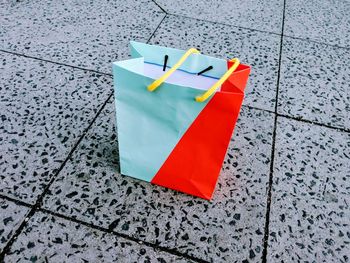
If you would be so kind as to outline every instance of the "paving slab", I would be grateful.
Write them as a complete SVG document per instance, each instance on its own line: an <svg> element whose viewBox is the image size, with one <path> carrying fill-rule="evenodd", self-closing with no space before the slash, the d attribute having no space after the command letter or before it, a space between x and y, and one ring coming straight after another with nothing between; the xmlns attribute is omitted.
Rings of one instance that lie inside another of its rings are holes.
<svg viewBox="0 0 350 263"><path fill-rule="evenodd" d="M236 57L240 58L242 62L251 65L251 74L247 86L245 99L243 103L249 105L268 110L274 110L275 106L276 90L278 70L278 63L280 47L280 36L274 35L243 29L236 28L231 26L208 22L199 21L194 19L180 17L168 16L162 23L151 40L150 43L174 47L182 49L187 49L191 47L195 47L201 50L201 52L218 58L229 59Z"/></svg>
<svg viewBox="0 0 350 263"><path fill-rule="evenodd" d="M342 128L350 129L350 120L349 116L350 108L350 71L348 65L350 58L350 54L347 50L326 45L299 40L285 37L283 43L278 108L279 113L320 123Z"/></svg>
<svg viewBox="0 0 350 263"><path fill-rule="evenodd" d="M0 198L0 254L4 248L24 219L26 215L29 211L29 208L22 206L20 206L10 201L5 200Z"/></svg>
<svg viewBox="0 0 350 263"><path fill-rule="evenodd" d="M275 154L274 177L272 191L268 256L268 262L348 262L350 258L350 179L350 134L328 128L316 126L279 117L278 122Z"/></svg>
<svg viewBox="0 0 350 263"><path fill-rule="evenodd" d="M93 119L98 110L107 99L112 90L112 83L111 78L99 74L9 54L1 53L0 66L0 119L0 193L30 203L34 203L36 199L42 192L47 183L68 155L73 146Z"/></svg>
<svg viewBox="0 0 350 263"><path fill-rule="evenodd" d="M95 70L111 74L111 62L125 58L129 56L128 40L137 40L146 42L165 15L151 0L131 1L103 1L75 0L53 1L26 0L24 1L10 1L0 4L0 11L1 15L0 22L1 26L0 37L0 49L11 51L53 61Z"/></svg>
<svg viewBox="0 0 350 263"><path fill-rule="evenodd" d="M117 139L114 126L115 121L114 106L110 103L103 115L86 136L77 150L51 187L47 197L44 201L44 207L53 211L126 234L165 247L172 248L195 257L214 262L225 261L231 262L242 259L247 259L259 263L261 258L266 207L266 195L268 180L273 124L273 117L271 113L243 108L225 161L214 197L210 202L128 177L119 174Z"/></svg>
<svg viewBox="0 0 350 263"><path fill-rule="evenodd" d="M21 261L42 262L123 262L127 263L136 262L191 262L191 261L171 254L159 251L155 249L124 238L118 237L112 234L99 231L80 224L69 221L39 212L28 221L28 225L18 237L5 257L5 262L17 262Z"/></svg>
<svg viewBox="0 0 350 263"><path fill-rule="evenodd" d="M284 32L285 35L308 39L315 41L350 48L350 15L349 17L350 9L350 2L348 1L325 0L321 1L313 0L287 0L286 4Z"/></svg>
<svg viewBox="0 0 350 263"><path fill-rule="evenodd" d="M264 1L260 0L259 1L249 0L245 1L235 0L223 0L217 1L213 0L205 1L187 0L189 1L171 0L156 0L157 3L169 13L186 16L193 18L206 20L223 23L236 26L249 28L271 32L278 33L280 34L282 30L283 6L283 1L281 0Z"/></svg>

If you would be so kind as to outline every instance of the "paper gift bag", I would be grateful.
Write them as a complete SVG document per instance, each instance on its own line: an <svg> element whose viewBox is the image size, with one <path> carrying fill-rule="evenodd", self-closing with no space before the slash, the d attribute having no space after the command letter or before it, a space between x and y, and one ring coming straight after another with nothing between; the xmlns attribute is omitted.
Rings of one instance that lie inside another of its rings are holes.
<svg viewBox="0 0 350 263"><path fill-rule="evenodd" d="M250 70L249 66L241 64L237 58L229 61L200 54L196 49L192 48L187 51L135 42L131 42L131 59L113 63L113 69L120 162L121 173L139 179L206 199L211 199L241 106L244 95L244 91Z"/></svg>

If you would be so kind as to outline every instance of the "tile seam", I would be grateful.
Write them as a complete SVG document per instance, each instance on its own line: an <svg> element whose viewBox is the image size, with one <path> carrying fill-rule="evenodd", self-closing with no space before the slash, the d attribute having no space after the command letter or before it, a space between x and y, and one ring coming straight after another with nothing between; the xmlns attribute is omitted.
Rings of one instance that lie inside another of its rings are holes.
<svg viewBox="0 0 350 263"><path fill-rule="evenodd" d="M280 82L280 77L283 47L284 27L285 22L286 4L286 0L283 0L283 11L282 20L280 44L279 61L278 68L277 83L276 88L275 107L274 112L275 110L274 126L272 138L272 142L271 157L270 166L269 179L267 191L266 209L265 222L264 231L263 244L262 259L262 263L267 263L268 246L269 236L270 213L271 211L272 192L273 178L274 162L275 156L276 134L277 133L278 105L279 88Z"/></svg>

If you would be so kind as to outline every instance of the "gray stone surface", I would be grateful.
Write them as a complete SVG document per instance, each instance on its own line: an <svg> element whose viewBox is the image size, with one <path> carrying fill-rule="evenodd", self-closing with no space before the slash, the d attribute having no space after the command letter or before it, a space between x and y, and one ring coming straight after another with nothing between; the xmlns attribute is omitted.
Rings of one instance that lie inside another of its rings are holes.
<svg viewBox="0 0 350 263"><path fill-rule="evenodd" d="M38 212L30 220L22 235L20 235L11 248L11 250L5 258L5 262L65 262L122 262L129 263L133 262L137 263L142 262L190 262L189 260L163 252L158 251L154 249L120 237L93 229L79 224Z"/></svg>
<svg viewBox="0 0 350 263"><path fill-rule="evenodd" d="M16 52L53 61L100 71L107 73L111 73L111 62L128 57L129 53L128 40L137 40L146 42L165 15L151 0L131 1L91 1L87 0L75 1L66 0L62 1L56 1L52 0L44 1L35 0L31 1L24 1L8 1L0 3L0 22L1 26L0 35L0 49Z"/></svg>
<svg viewBox="0 0 350 263"><path fill-rule="evenodd" d="M52 175L57 169L92 120L103 103L111 92L112 85L111 78L98 74L59 65L13 55L2 53L0 60L0 120L0 193L33 203L40 194Z"/></svg>
<svg viewBox="0 0 350 263"><path fill-rule="evenodd" d="M4 248L17 229L24 219L29 209L25 207L17 205L14 203L0 198L0 254Z"/></svg>
<svg viewBox="0 0 350 263"><path fill-rule="evenodd" d="M303 123L283 118L279 118L278 122L275 161L274 177L271 208L269 245L267 262L348 262L350 258L350 145L350 134L326 128Z"/></svg>
<svg viewBox="0 0 350 263"><path fill-rule="evenodd" d="M128 41L134 40L184 49L194 46L205 54L228 59L236 56L252 67L242 111L224 163L213 200L207 201L124 176L119 173L118 147L113 100L109 103L86 134L51 186L43 201L43 207L67 217L62 219L37 211L9 250L4 262L36 261L41 263L61 262L188 262L187 258L219 262L350 262L350 149L350 51L350 2L346 0L245 0L196 1L162 0L115 0L111 1L67 0L2 0L0 4L0 195L14 198L33 204L84 132L112 91L112 77L75 68L80 67L106 73L111 73L111 62L129 58ZM0 199L0 252L29 212L28 208ZM275 115L267 111L275 111L278 79L280 79L277 110L282 117L278 117L274 159L271 203L267 202ZM267 259L263 258L264 238L267 203L270 207ZM108 229L107 233L87 225L71 222L74 218ZM285 17L281 59L279 66L283 13ZM167 248L186 256L182 258L161 251ZM120 237L117 233L134 238L138 243ZM12 55L7 52L27 55L38 59ZM169 13L160 25L165 14L160 7ZM143 241L151 242L152 246L144 246Z"/></svg>
<svg viewBox="0 0 350 263"><path fill-rule="evenodd" d="M333 126L350 129L350 72L348 64L350 57L349 51L342 48L336 48L322 44L312 43L305 41L288 38L284 38L278 105L278 112L284 114Z"/></svg>
<svg viewBox="0 0 350 263"><path fill-rule="evenodd" d="M156 0L157 3L165 9L168 13L173 14L182 15L190 17L238 26L277 33L281 33L282 27L283 5L283 1L279 0L264 1L262 0L249 0L245 1L237 0L222 0L218 1L212 0L207 1L201 0L190 0L186 1L176 0Z"/></svg>
<svg viewBox="0 0 350 263"><path fill-rule="evenodd" d="M260 262L261 257L266 207L266 193L270 162L273 116L265 112L244 108L239 119L234 136L227 155L214 197L210 202L123 176L118 173L118 154L114 123L115 116L112 104L91 130L52 186L43 206L54 211L121 232L143 240L162 245L196 257L217 262L233 262L240 259L248 259L254 262Z"/></svg>
<svg viewBox="0 0 350 263"><path fill-rule="evenodd" d="M244 29L240 29L230 26L207 22L200 21L193 19L169 16L162 23L151 40L151 43L185 49L192 47L199 48L202 53L211 55L215 57L230 59L234 57L240 58L242 62L251 65L251 74L247 86L244 104L249 105L268 110L274 110L275 105L278 63L280 44L280 37L276 35L270 35L259 32Z"/></svg>
<svg viewBox="0 0 350 263"><path fill-rule="evenodd" d="M308 39L324 43L350 48L350 15L349 17L350 9L350 1L324 0L320 1L316 0L286 0L285 24L285 28L284 32L286 35L298 37L305 39Z"/></svg>

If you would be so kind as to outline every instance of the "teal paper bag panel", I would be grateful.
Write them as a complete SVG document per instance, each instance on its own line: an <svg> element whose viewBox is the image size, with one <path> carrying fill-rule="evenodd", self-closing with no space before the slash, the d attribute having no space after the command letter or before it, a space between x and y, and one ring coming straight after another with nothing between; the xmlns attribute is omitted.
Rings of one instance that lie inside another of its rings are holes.
<svg viewBox="0 0 350 263"><path fill-rule="evenodd" d="M208 102L199 103L195 101L195 97L204 91L186 87L167 83L163 83L155 92L149 92L146 87L155 80L143 75L143 70L144 58L138 58L119 62L113 63L113 67L117 120L117 125L121 173L127 175L150 182L159 169L176 145L182 136Z"/></svg>

